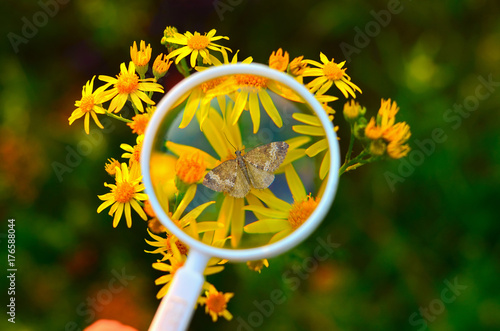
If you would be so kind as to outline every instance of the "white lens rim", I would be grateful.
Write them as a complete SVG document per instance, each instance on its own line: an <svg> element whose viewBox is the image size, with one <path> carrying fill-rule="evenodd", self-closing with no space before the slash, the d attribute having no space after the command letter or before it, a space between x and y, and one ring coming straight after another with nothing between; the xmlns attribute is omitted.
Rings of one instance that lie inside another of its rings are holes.
<svg viewBox="0 0 500 331"><path fill-rule="evenodd" d="M145 188L153 209L161 223L171 231L178 239L189 247L210 256L241 262L273 257L287 251L307 238L318 226L328 212L335 196L338 184L338 173L340 165L340 149L333 126L322 106L308 90L291 76L261 64L247 64L237 63L212 67L200 72L195 73L181 81L166 94L159 103L147 127L141 153L141 166ZM172 107L186 92L207 81L223 76L235 74L250 74L264 77L278 82L292 89L307 102L320 120L326 134L330 152L330 168L326 186L322 198L314 211L306 222L290 234L277 242L260 247L240 249L217 248L206 244L192 237L176 226L163 210L155 194L150 175L150 160L155 138L163 120Z"/></svg>

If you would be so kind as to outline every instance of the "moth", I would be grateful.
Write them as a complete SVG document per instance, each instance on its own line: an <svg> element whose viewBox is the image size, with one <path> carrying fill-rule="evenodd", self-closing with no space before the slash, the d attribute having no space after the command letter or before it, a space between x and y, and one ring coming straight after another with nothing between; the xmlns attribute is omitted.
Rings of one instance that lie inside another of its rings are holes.
<svg viewBox="0 0 500 331"><path fill-rule="evenodd" d="M235 150L236 158L225 161L207 173L203 181L203 185L217 192L224 192L235 198L242 198L246 196L252 187L258 189L264 189L269 187L275 179L274 171L282 164L286 156L289 146L286 142L274 142L255 148L242 156L240 150Z"/></svg>

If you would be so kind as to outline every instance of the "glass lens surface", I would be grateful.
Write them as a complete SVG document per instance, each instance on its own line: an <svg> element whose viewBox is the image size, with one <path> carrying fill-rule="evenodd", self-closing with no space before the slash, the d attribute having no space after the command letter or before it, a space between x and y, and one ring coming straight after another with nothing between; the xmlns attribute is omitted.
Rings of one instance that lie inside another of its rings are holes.
<svg viewBox="0 0 500 331"><path fill-rule="evenodd" d="M330 153L323 126L310 105L289 87L268 78L247 74L239 74L219 77L205 82L186 92L164 116L155 137L150 158L150 173L154 192L163 210L176 225L193 238L215 247L235 249L253 248L271 244L285 237L301 226L309 217L320 201L330 167ZM334 113L331 109L321 109L327 113Z"/></svg>

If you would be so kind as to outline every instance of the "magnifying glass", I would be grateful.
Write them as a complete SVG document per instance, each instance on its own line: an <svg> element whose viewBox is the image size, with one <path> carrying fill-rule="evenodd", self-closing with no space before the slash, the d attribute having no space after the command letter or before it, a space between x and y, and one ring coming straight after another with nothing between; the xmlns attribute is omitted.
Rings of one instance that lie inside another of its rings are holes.
<svg viewBox="0 0 500 331"><path fill-rule="evenodd" d="M203 272L209 260L214 257L236 262L252 261L276 256L299 244L315 230L330 208L337 188L340 157L338 142L332 123L325 109L311 93L291 76L263 65L238 63L211 67L193 74L172 88L158 104L146 130L141 157L141 166L146 192L157 217L172 235L189 248L188 256L183 266L176 271L167 293L161 302L149 330L186 330L204 282ZM174 190L178 193L172 195L172 184L162 180L156 174L166 167L165 156L177 157L176 169L165 170L178 172Z"/></svg>

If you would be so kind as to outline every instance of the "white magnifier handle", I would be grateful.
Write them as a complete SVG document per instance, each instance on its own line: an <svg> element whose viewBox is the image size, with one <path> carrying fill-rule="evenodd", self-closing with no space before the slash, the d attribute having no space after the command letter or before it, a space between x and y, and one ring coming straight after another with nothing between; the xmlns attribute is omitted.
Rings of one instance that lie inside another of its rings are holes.
<svg viewBox="0 0 500 331"><path fill-rule="evenodd" d="M181 331L186 330L194 311L196 302L199 297L204 281L203 272L207 264L210 257L192 249L183 267L179 268L176 272L166 295L162 300L155 315L151 325L148 331Z"/></svg>

